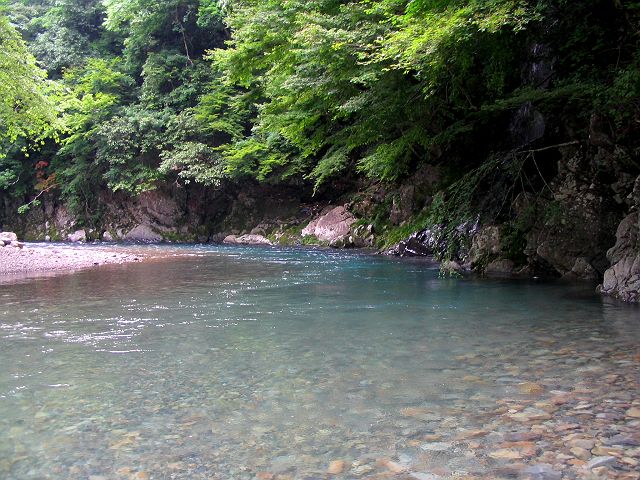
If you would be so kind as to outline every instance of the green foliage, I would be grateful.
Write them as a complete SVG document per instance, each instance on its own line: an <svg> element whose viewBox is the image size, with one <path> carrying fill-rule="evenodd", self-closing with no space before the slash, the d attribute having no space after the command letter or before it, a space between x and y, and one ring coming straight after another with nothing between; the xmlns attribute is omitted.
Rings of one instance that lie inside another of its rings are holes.
<svg viewBox="0 0 640 480"><path fill-rule="evenodd" d="M6 148L1 148L7 143L13 142L20 138L42 139L53 131L56 114L55 108L47 97L47 91L49 87L46 81L46 73L37 66L35 59L28 51L24 42L18 33L10 24L8 18L0 13L0 157L6 156Z"/></svg>
<svg viewBox="0 0 640 480"><path fill-rule="evenodd" d="M90 59L85 66L69 70L64 76L63 80L68 87L58 100L63 112L62 121L67 134L63 140L53 166L59 177L62 194L70 203L73 211L77 213L86 213L91 210L91 205L101 188L103 171L96 162L97 149L96 140L100 133L118 110L120 103L128 98L135 83L133 79L119 69L120 64L118 57L110 60L100 59Z"/></svg>
<svg viewBox="0 0 640 480"><path fill-rule="evenodd" d="M444 193L417 221L451 225L475 216L477 194L493 182L504 190L491 208L500 210L500 198L511 195L513 181L525 166L527 157L495 153L515 148L507 130L510 117L526 102L553 122L541 144L574 140L577 131L584 131L592 111L608 119L617 139L639 150L640 120L640 9L637 2L493 0L166 0L4 0L14 26L0 13L0 157L0 188L20 196L31 189L38 195L57 185L74 210L92 218L100 208L96 197L105 189L136 195L166 181L198 182L215 188L225 179L238 182L248 177L266 182L292 180L318 188L342 177L398 182L427 162L450 162L455 179ZM392 229L388 224L389 202L384 202L374 220L392 239L417 225ZM30 151L52 131L59 112L64 131L59 148L46 141L41 152ZM534 67L546 69L544 78L535 77ZM44 69L39 69L20 33ZM44 70L57 82L47 82Z"/></svg>
<svg viewBox="0 0 640 480"><path fill-rule="evenodd" d="M114 192L122 190L136 195L155 188L156 182L161 176L156 167L156 160L165 136L165 126L172 113L162 111L158 112L146 110L138 106L124 107L119 114L100 126L95 134L97 144L96 163L106 165L106 170L103 175L108 187Z"/></svg>
<svg viewBox="0 0 640 480"><path fill-rule="evenodd" d="M223 9L218 0L201 0L199 3L197 18L197 26L203 29L208 29L217 28L222 21Z"/></svg>
<svg viewBox="0 0 640 480"><path fill-rule="evenodd" d="M222 72L227 83L253 92L258 108L249 137L233 141L227 149L229 173L251 174L256 177L301 175L314 181L317 187L352 167L370 177L393 181L409 173L416 162L428 159L437 125L447 123L452 111L440 113L440 107L468 108L477 102L470 95L482 97L501 93L506 86L509 68L514 70L514 54L504 47L511 41L508 32L518 32L538 16L522 1L420 3L395 1L342 3L329 0L309 2L251 1L233 2L227 21L233 32L229 48L217 50L213 56L215 68ZM476 71L481 58L492 58L482 71ZM485 87L479 93L472 80Z"/></svg>
<svg viewBox="0 0 640 480"><path fill-rule="evenodd" d="M202 58L205 48L220 45L222 28L221 11L215 1L179 0L156 2L145 0L8 0L12 5L12 16L40 61L57 81L55 89L44 91L45 73L39 70L18 34L2 16L3 47L0 55L11 55L4 63L16 65L0 73L19 80L28 74L32 83L19 88L34 95L30 98L20 90L21 116L0 116L12 128L0 138L0 146L13 156L0 161L0 187L8 189L15 195L23 195L35 186L36 196L57 187L73 213L89 221L100 212L100 194L106 190L136 195L156 187L168 174L190 179L191 173L208 185L217 184L224 174L213 144L217 141L195 116L192 109L209 89L215 76ZM59 110L63 135L59 148L47 150L47 159L28 161L19 137L33 136L40 127L52 122ZM9 95L5 95L8 109L19 110ZM7 80L0 88L16 90ZM32 165L47 165L35 171ZM188 167L180 173L178 165ZM24 73L17 71L24 64Z"/></svg>
<svg viewBox="0 0 640 480"><path fill-rule="evenodd" d="M137 69L141 68L150 53L173 49L179 49L185 56L189 64L207 48L216 46L222 31L221 17L216 10L216 2L209 0L202 1L194 0L167 0L160 2L153 0L103 0L106 10L105 26L109 31L124 35L125 57L132 68Z"/></svg>
<svg viewBox="0 0 640 480"><path fill-rule="evenodd" d="M50 6L42 16L34 18L32 23L39 28L32 45L35 54L53 76L59 77L65 69L81 66L91 57L100 55L100 39L102 24L104 18L101 0L49 0Z"/></svg>
<svg viewBox="0 0 640 480"><path fill-rule="evenodd" d="M180 144L173 149L164 151L161 155L162 161L160 167L160 171L164 173L177 172L178 177L184 180L185 183L189 183L193 179L197 179L198 182L208 186L218 186L225 177L224 167L219 153L213 148L205 144L197 142L188 142Z"/></svg>

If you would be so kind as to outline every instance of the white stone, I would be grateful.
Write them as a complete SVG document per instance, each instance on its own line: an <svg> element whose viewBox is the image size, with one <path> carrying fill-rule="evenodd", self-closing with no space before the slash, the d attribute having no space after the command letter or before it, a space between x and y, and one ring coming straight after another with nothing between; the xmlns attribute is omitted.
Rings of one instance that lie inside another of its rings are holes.
<svg viewBox="0 0 640 480"><path fill-rule="evenodd" d="M160 234L156 232L148 225L140 224L135 227L131 230L124 236L124 240L130 241L141 242L159 242L163 240L163 238Z"/></svg>
<svg viewBox="0 0 640 480"><path fill-rule="evenodd" d="M77 242L85 242L86 240L86 232L83 230L78 230L73 233L68 235L68 241L76 243Z"/></svg>
<svg viewBox="0 0 640 480"><path fill-rule="evenodd" d="M302 231L303 236L315 235L319 240L330 242L334 242L339 239L346 237L350 232L351 226L356 222L356 218L342 206L331 209L328 213L315 219L306 227Z"/></svg>
<svg viewBox="0 0 640 480"><path fill-rule="evenodd" d="M6 243L10 243L18 240L18 238L16 234L12 232L1 232L0 235L0 240L5 242Z"/></svg>

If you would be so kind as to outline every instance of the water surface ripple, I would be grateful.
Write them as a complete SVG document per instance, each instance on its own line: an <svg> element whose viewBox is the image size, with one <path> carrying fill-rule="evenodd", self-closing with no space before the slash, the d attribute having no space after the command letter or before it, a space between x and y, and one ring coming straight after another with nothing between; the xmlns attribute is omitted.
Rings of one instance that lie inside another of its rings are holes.
<svg viewBox="0 0 640 480"><path fill-rule="evenodd" d="M598 298L589 286L492 280L441 279L435 266L364 255L320 250L187 246L165 248L181 256L161 262L107 267L66 275L21 280L0 284L0 479L267 479L386 478L429 480L451 478L586 478L593 473L608 478L635 478L640 454L640 389L640 309ZM592 459L609 458L599 467Z"/></svg>

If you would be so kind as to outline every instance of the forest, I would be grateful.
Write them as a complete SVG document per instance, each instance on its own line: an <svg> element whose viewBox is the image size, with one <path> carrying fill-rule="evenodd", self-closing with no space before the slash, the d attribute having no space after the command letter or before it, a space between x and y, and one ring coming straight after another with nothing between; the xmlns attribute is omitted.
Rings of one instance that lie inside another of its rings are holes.
<svg viewBox="0 0 640 480"><path fill-rule="evenodd" d="M599 134L623 150L632 170L637 170L640 138L640 2L617 0L370 0L348 1L324 0L2 0L0 16L0 109L0 196L24 213L49 195L64 203L81 225L99 222L105 191L134 197L167 184L200 184L211 190L245 182L302 186L313 196L345 180L396 185L429 164L443 169L444 201L467 216L486 207L473 198L477 190L498 189L500 195L543 191L556 159L552 155L546 166L527 162L531 150L555 152L554 146L580 143Z"/></svg>

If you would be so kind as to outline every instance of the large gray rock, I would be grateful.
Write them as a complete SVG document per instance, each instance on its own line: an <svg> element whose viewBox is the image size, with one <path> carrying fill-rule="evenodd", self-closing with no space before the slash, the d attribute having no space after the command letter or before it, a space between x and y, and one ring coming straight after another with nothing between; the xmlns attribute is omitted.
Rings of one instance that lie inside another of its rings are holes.
<svg viewBox="0 0 640 480"><path fill-rule="evenodd" d="M141 242L146 242L150 243L159 242L163 240L163 236L153 230L149 225L141 224L135 227L125 234L122 238L126 241Z"/></svg>
<svg viewBox="0 0 640 480"><path fill-rule="evenodd" d="M339 206L332 209L325 214L315 219L306 227L302 231L302 236L308 236L313 235L320 240L333 243L348 236L352 225L356 222L356 218L343 206Z"/></svg>
<svg viewBox="0 0 640 480"><path fill-rule="evenodd" d="M586 258L582 257L578 257L576 260L572 269L569 273L565 274L564 278L569 279L575 278L585 280L599 280L599 274Z"/></svg>
<svg viewBox="0 0 640 480"><path fill-rule="evenodd" d="M19 240L16 234L12 232L1 232L0 235L0 241L2 241L5 243L9 244L14 241L15 241Z"/></svg>
<svg viewBox="0 0 640 480"><path fill-rule="evenodd" d="M360 225L352 229L352 234L348 237L348 242L356 248L367 248L374 247L375 243L374 226L370 224L368 225Z"/></svg>
<svg viewBox="0 0 640 480"><path fill-rule="evenodd" d="M615 297L628 302L640 302L640 214L636 212L629 215L621 222L616 234L616 244L607 252L607 256L613 265L605 272L603 283L597 289L604 295Z"/></svg>
<svg viewBox="0 0 640 480"><path fill-rule="evenodd" d="M86 242L87 239L85 230L78 230L74 232L70 234L69 234L67 238L69 242L77 243L80 242Z"/></svg>
<svg viewBox="0 0 640 480"><path fill-rule="evenodd" d="M636 253L640 238L639 239L640 232L639 223L640 219L638 213L632 213L623 219L619 225L616 232L616 243L607 253L607 257L612 264L614 264L627 257Z"/></svg>
<svg viewBox="0 0 640 480"><path fill-rule="evenodd" d="M473 238L469 256L471 261L474 266L481 263L487 263L497 258L501 252L501 238L500 227L498 226L489 225L481 228Z"/></svg>
<svg viewBox="0 0 640 480"><path fill-rule="evenodd" d="M248 245L272 245L272 242L263 236L254 234L249 234L245 235L238 236L234 235L230 235L224 238L223 243L227 244Z"/></svg>

